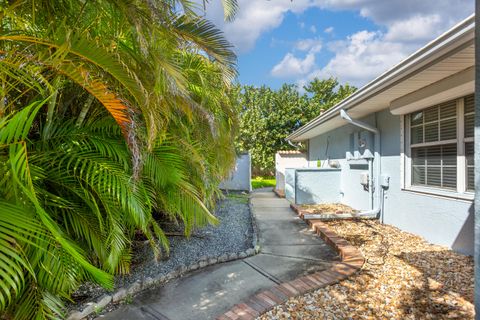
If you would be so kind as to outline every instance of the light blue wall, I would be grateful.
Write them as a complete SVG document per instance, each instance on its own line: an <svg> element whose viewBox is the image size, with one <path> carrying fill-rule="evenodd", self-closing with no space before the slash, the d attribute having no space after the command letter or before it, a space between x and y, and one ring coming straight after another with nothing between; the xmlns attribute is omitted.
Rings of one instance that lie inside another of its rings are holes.
<svg viewBox="0 0 480 320"><path fill-rule="evenodd" d="M388 110L384 110L361 120L378 127L381 132L382 173L390 176L390 187L385 193L384 214L383 218L385 223L393 225L407 231L421 236L430 242L450 247L459 252L467 254L473 254L473 205L471 201L458 200L401 190L400 183L400 117L392 115ZM368 194L360 183L360 174L367 171L366 163L353 164L345 159L345 153L350 147L350 133L359 130L351 125L347 125L309 140L309 160L339 160L341 167L340 189L343 193L342 202L356 209L364 210L368 208Z"/></svg>
<svg viewBox="0 0 480 320"><path fill-rule="evenodd" d="M290 202L294 203L295 201L295 176L296 176L294 168L286 168L285 171L285 198Z"/></svg>
<svg viewBox="0 0 480 320"><path fill-rule="evenodd" d="M360 183L361 174L368 172L367 160L346 161L346 152L350 150L350 134L360 130L356 127L349 125L331 131L325 134L315 137L309 141L309 153L308 151L309 160L315 162L321 159L323 164L328 160L335 160L339 162L341 170L340 181L340 189L343 196L341 200L342 202L359 210L365 210L369 209L368 193ZM362 120L375 126L374 116L373 115Z"/></svg>
<svg viewBox="0 0 480 320"><path fill-rule="evenodd" d="M295 204L309 204L332 203L337 203L341 201L340 188L340 179L341 169L327 169L312 168L308 169L295 169Z"/></svg>

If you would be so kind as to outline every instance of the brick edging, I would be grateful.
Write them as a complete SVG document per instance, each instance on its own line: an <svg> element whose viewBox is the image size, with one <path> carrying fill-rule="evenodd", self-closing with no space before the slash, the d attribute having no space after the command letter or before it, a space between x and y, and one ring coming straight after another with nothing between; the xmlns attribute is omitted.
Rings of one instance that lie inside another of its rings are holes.
<svg viewBox="0 0 480 320"><path fill-rule="evenodd" d="M285 194L283 190L278 190L280 189L273 188L273 192L275 193L277 197L281 198L285 198Z"/></svg>
<svg viewBox="0 0 480 320"><path fill-rule="evenodd" d="M352 275L362 268L365 260L360 251L346 240L340 237L325 224L319 220L307 220L307 222L318 235L340 255L341 261L334 264L331 268L304 276L299 277L293 280L279 284L250 297L242 303L237 304L228 311L216 318L218 320L249 319L253 319L270 310L274 307L285 302L290 298L296 296L336 283ZM297 206L291 204L291 208L303 219L303 215Z"/></svg>
<svg viewBox="0 0 480 320"><path fill-rule="evenodd" d="M290 206L291 209L298 215L303 219L305 213L300 207L295 204L291 203Z"/></svg>

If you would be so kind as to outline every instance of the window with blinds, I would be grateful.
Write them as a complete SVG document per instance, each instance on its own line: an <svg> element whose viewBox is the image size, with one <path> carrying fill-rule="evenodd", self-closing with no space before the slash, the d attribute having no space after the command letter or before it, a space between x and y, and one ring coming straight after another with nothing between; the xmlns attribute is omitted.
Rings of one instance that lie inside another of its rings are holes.
<svg viewBox="0 0 480 320"><path fill-rule="evenodd" d="M430 186L455 189L456 189L457 159L457 148L456 144L449 144L445 145L441 145L428 147L423 147L412 149L412 185Z"/></svg>
<svg viewBox="0 0 480 320"><path fill-rule="evenodd" d="M474 119L475 115L474 110L474 94L469 96L465 97L464 104L464 141L465 145L466 177L466 187L467 191L474 191L475 188L474 183L474 145L473 141L474 133Z"/></svg>
<svg viewBox="0 0 480 320"><path fill-rule="evenodd" d="M411 118L410 129L411 127L411 146L432 142L436 142L456 139L457 131L457 124L456 115L457 111L456 100L454 100L422 111L413 113L410 118Z"/></svg>
<svg viewBox="0 0 480 320"><path fill-rule="evenodd" d="M474 191L475 187L474 182L474 143L472 142L467 142L465 145L466 170L466 187L467 191Z"/></svg>
<svg viewBox="0 0 480 320"><path fill-rule="evenodd" d="M464 101L464 133L464 137L467 138L473 138L474 134L474 119L475 115L474 110L474 95L470 95L472 96L467 96Z"/></svg>
<svg viewBox="0 0 480 320"><path fill-rule="evenodd" d="M454 100L417 112L410 114L410 140L412 162L411 179L412 185L437 187L451 189L456 189L457 173L457 146L456 142L457 134L457 102Z"/></svg>
<svg viewBox="0 0 480 320"><path fill-rule="evenodd" d="M409 114L406 123L409 128L409 137L406 143L409 148L409 163L407 177L409 186L421 186L455 191L458 193L473 192L475 188L474 175L474 121L475 115L474 94L430 107L426 109Z"/></svg>

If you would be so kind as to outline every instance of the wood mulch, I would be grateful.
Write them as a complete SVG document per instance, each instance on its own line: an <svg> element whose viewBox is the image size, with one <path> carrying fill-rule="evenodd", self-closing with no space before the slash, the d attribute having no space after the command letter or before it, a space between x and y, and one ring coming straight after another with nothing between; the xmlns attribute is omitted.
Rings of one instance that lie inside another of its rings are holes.
<svg viewBox="0 0 480 320"><path fill-rule="evenodd" d="M430 244L421 238L388 225L383 225L376 221L331 221L325 223L339 235L361 250L367 261L360 272L346 280L299 297L292 298L282 305L276 307L259 318L263 320L268 319L474 319L474 265L473 258L458 254L444 247Z"/></svg>
<svg viewBox="0 0 480 320"><path fill-rule="evenodd" d="M359 210L355 210L349 206L339 203L331 203L327 204L305 205L300 205L299 207L302 211L303 213L312 214L342 214L346 213L348 214L357 213L358 211Z"/></svg>

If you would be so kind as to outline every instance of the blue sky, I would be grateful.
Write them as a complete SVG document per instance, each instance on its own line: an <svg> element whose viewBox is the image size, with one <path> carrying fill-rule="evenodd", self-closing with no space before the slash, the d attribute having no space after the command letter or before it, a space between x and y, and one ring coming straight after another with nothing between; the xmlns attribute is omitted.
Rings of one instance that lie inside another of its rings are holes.
<svg viewBox="0 0 480 320"><path fill-rule="evenodd" d="M264 84L277 88L283 83L295 83L301 86L315 77L323 78L336 77L343 83L348 82L357 86L362 86L428 42L474 12L474 0L280 0L239 0L240 10L235 20L230 23L223 22L220 1L210 1L206 15L224 31L226 38L233 44L238 57L239 83L259 86Z"/></svg>
<svg viewBox="0 0 480 320"><path fill-rule="evenodd" d="M294 80L294 77L284 76L276 76L271 74L273 67L284 58L285 55L290 52L297 42L308 39L312 39L319 42L320 47L324 47L324 42L343 39L358 30L376 30L377 28L372 22L351 11L333 12L313 8L299 14L295 14L291 12L286 13L284 20L280 26L261 35L256 42L255 47L251 50L244 53L240 52L238 58L238 64L240 72L239 80L241 83L257 85L267 84L271 86L276 87L289 80ZM334 55L330 50L321 50L316 55L317 64L321 65L332 59ZM294 51L299 58L302 59L309 53L295 48ZM339 23L339 21L348 21L348 23Z"/></svg>

